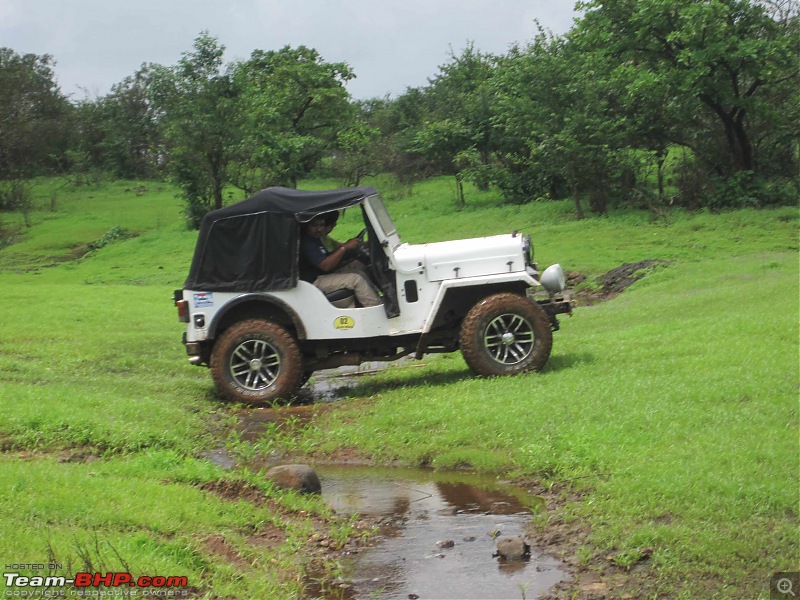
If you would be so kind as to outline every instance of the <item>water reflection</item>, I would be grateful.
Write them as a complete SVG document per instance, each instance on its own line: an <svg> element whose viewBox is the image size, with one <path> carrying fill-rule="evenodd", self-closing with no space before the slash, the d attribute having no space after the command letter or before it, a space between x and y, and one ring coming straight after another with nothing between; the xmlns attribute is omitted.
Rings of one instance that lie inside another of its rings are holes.
<svg viewBox="0 0 800 600"><path fill-rule="evenodd" d="M495 558L494 533L505 535L523 535L532 510L536 509L537 499L516 488L500 485L490 478L455 473L446 474L407 469L403 470L318 466L323 496L337 512L348 515L356 513L385 519L388 524L382 531L379 543L348 559L345 565L353 587L324 594L324 598L357 598L406 599L410 597L429 598L489 599L520 598L523 590L527 598L536 598L565 577L557 561L534 550L528 561L505 561Z"/></svg>

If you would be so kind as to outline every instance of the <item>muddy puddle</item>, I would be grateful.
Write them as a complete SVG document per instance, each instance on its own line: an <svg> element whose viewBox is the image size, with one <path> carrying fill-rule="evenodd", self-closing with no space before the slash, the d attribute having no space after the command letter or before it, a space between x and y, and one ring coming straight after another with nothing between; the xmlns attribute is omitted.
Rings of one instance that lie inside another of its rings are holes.
<svg viewBox="0 0 800 600"><path fill-rule="evenodd" d="M321 586L310 580L306 598L322 598L326 600L379 599L501 599L538 598L567 577L559 562L533 548L523 560L507 560L496 556L495 539L511 536L523 536L532 516L542 505L542 501L522 488L499 482L495 478L462 472L445 472L420 469L311 464L320 478L323 499L338 513L346 518L356 514L380 525L379 532L367 545L339 558L342 568L342 580ZM300 405L268 409L248 409L238 412L237 434L242 441L258 443L274 424L293 428L308 423L324 404L338 399L360 381L359 375L375 371L372 365L366 369L339 371L317 375L304 390L310 397ZM236 467L237 461L223 449L206 455L214 463L226 468ZM262 469L282 462L274 456L266 461L260 459L248 464L255 469Z"/></svg>
<svg viewBox="0 0 800 600"><path fill-rule="evenodd" d="M519 488L501 484L491 478L462 473L433 472L424 470L329 466L315 466L320 477L323 497L336 512L343 515L364 515L384 523L372 545L342 560L347 587L328 590L312 589L309 598L344 599L366 598L399 599L418 598L489 599L537 598L566 577L558 561L532 548L530 556L520 560L506 560L496 556L495 537L523 536L532 513L540 507L540 500Z"/></svg>

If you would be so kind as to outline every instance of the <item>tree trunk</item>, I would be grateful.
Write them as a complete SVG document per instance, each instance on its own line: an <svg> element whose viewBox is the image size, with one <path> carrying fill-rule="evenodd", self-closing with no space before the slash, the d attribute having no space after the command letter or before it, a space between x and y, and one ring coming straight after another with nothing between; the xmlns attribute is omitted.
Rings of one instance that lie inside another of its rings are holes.
<svg viewBox="0 0 800 600"><path fill-rule="evenodd" d="M740 170L751 171L756 171L755 166L752 147L746 130L743 123L745 113L744 109L740 109L736 117L733 121L733 126L735 137L738 143L739 152L741 157Z"/></svg>
<svg viewBox="0 0 800 600"><path fill-rule="evenodd" d="M219 209L223 207L223 202L222 187L218 181L214 181L214 191L213 189L214 196L214 203L215 209Z"/></svg>
<svg viewBox="0 0 800 600"><path fill-rule="evenodd" d="M663 169L667 154L664 148L661 147L656 150L657 168L657 174L658 192L659 204L664 205L664 171Z"/></svg>
<svg viewBox="0 0 800 600"><path fill-rule="evenodd" d="M457 187L456 205L459 210L465 206L465 201L463 185L463 179L461 173L457 172L455 176Z"/></svg>
<svg viewBox="0 0 800 600"><path fill-rule="evenodd" d="M719 104L706 94L702 94L700 98L720 119L727 141L732 160L732 165L736 172L754 170L753 152L749 137L743 123L745 114L744 109L737 109L727 112Z"/></svg>
<svg viewBox="0 0 800 600"><path fill-rule="evenodd" d="M573 182L572 189L572 193L576 208L576 215L578 220L583 220L585 216L581 203L580 192L579 194L578 186Z"/></svg>

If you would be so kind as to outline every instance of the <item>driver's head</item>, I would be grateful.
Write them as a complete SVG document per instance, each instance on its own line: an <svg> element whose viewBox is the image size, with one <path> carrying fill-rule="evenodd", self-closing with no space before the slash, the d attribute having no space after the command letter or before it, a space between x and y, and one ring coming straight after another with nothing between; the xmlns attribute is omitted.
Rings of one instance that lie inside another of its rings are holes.
<svg viewBox="0 0 800 600"><path fill-rule="evenodd" d="M339 211L333 211L323 215L326 225L326 234L330 233L336 226L338 222L339 216Z"/></svg>
<svg viewBox="0 0 800 600"><path fill-rule="evenodd" d="M305 230L310 237L314 238L319 238L326 234L328 230L326 220L324 216L315 216L312 220L305 224Z"/></svg>

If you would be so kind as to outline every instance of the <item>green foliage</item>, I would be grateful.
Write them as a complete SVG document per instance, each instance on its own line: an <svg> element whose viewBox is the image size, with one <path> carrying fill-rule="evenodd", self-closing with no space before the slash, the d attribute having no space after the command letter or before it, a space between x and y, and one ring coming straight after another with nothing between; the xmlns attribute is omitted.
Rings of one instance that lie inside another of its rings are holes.
<svg viewBox="0 0 800 600"><path fill-rule="evenodd" d="M88 246L90 250L97 250L106 246L116 241L127 239L134 236L128 230L123 227L116 225L108 231L99 239L89 244Z"/></svg>
<svg viewBox="0 0 800 600"><path fill-rule="evenodd" d="M158 111L148 95L152 83L150 69L144 66L132 76L113 86L111 93L93 102L85 101L78 103L77 107L82 129L81 147L91 158L91 164L117 177L130 179L154 177L159 174L158 153L162 147L162 140L158 125Z"/></svg>
<svg viewBox="0 0 800 600"><path fill-rule="evenodd" d="M163 135L170 153L169 168L175 182L181 189L186 203L186 215L189 226L197 229L204 214L214 208L221 208L223 204L223 188L228 182L228 167L233 157L233 151L242 135L240 112L235 100L237 95L234 79L230 73L223 71L222 56L225 48L205 31L195 41L193 51L184 53L177 65L170 68L156 66L151 69L152 83L150 89L151 98L162 114Z"/></svg>
<svg viewBox="0 0 800 600"><path fill-rule="evenodd" d="M632 184L627 174L632 171L632 156L629 150L624 117L615 113L615 93L609 77L607 60L600 55L583 53L563 40L541 33L525 48L512 50L500 64L495 82L499 110L495 121L501 129L506 146L499 151L500 163L495 179L507 198L517 202L526 202L533 199L572 196L578 218L583 218L582 199L587 196L593 213L603 214L611 206L624 203Z"/></svg>
<svg viewBox="0 0 800 600"><path fill-rule="evenodd" d="M69 103L57 88L52 68L53 60L50 55L39 56L32 54L19 55L10 48L0 48L0 106L2 110L0 121L0 181L27 178L58 166L54 156L64 149L64 143L68 130Z"/></svg>
<svg viewBox="0 0 800 600"><path fill-rule="evenodd" d="M435 175L453 176L457 209L466 207L466 182L485 192L491 184L512 204L571 197L579 219L589 210L600 215L621 206L646 206L658 215L671 205L712 208L790 203L799 171L797 135L800 130L800 17L797 2L748 0L587 0L578 4L582 14L564 37L542 31L497 56L485 54L471 44L449 56L425 86L409 89L400 96L353 102L344 86L356 75L347 63L325 61L316 49L305 46L253 51L249 59L224 64L224 46L204 31L174 66L145 65L102 98L68 103L53 81L52 59L0 49L0 103L8 112L0 124L0 180L19 181L50 170L70 173L78 184L92 184L107 174L118 177L158 177L167 172L180 189L189 226L197 227L204 214L228 201L233 186L247 196L268 185L294 186L310 173L338 177L343 185L355 185L371 174L391 173L404 187ZM689 161L672 161L676 149L688 153Z"/></svg>
<svg viewBox="0 0 800 600"><path fill-rule="evenodd" d="M530 42L512 47L506 55L494 57L481 54L470 45L444 65L426 87L411 90L394 101L373 102L362 109L367 120L380 128L390 159L383 167L408 182L412 169L419 175L447 174L456 176L457 205L463 205L463 180L473 181L481 190L492 182L509 202L572 197L578 218L584 215L583 202L599 215L614 207L646 205L657 214L671 204L698 207L769 205L781 198L791 204L793 199L775 189L792 189L791 180L798 175L797 134L800 129L800 87L796 57L800 49L800 20L796 6L740 0L652 0L580 3L585 13L564 38L541 31ZM675 172L667 157L677 146L688 150L693 160ZM679 179L678 198L667 192L671 178Z"/></svg>
<svg viewBox="0 0 800 600"><path fill-rule="evenodd" d="M769 179L756 177L752 172L742 171L727 179L715 178L711 183L711 194L707 202L707 206L712 209L727 208L738 208L795 204L800 196L799 180L788 180L777 178Z"/></svg>
<svg viewBox="0 0 800 600"><path fill-rule="evenodd" d="M236 79L241 88L245 125L241 140L244 154L241 161L251 170L260 174L260 181L296 187L298 179L307 175L333 146L339 133L347 130L352 118L349 96L344 86L355 75L346 63L331 63L324 60L316 50L303 46L295 48L287 46L277 51L254 51L249 59L236 66ZM264 186L253 188L242 188L249 192Z"/></svg>
<svg viewBox="0 0 800 600"><path fill-rule="evenodd" d="M25 219L26 225L30 226L29 215L32 208L32 194L31 185L25 181L15 180L0 182L0 211L9 211L18 210L24 215Z"/></svg>
<svg viewBox="0 0 800 600"><path fill-rule="evenodd" d="M380 130L367 122L361 113L354 115L350 126L339 132L336 143L337 151L332 160L332 170L342 181L342 187L358 186L364 177L377 174L381 164L379 153L381 148L380 139Z"/></svg>
<svg viewBox="0 0 800 600"><path fill-rule="evenodd" d="M186 203L186 216L190 227L197 228L206 212L223 207L226 186L236 186L247 195L269 185L296 185L297 179L309 173L334 143L339 132L347 127L352 115L344 83L353 76L346 63L326 63L315 50L301 46L295 49L287 46L279 51L254 51L250 59L223 66L224 47L206 32L195 40L193 51L184 54L174 67L151 66L148 70L150 100L159 110L159 121L168 151L168 168Z"/></svg>
<svg viewBox="0 0 800 600"><path fill-rule="evenodd" d="M428 116L411 140L411 150L423 156L438 173L455 175L457 190L456 206L461 209L465 203L463 181L465 173L484 190L489 183L482 168L488 163L493 141L492 96L489 84L493 75L494 58L475 50L470 43L458 56L451 50L449 62L439 67L439 73L431 81L425 95L430 108Z"/></svg>
<svg viewBox="0 0 800 600"><path fill-rule="evenodd" d="M671 129L669 136L691 148L709 169L725 175L736 172L764 170L764 174L796 174L796 167L778 173L771 170L779 165L759 161L759 147L768 148L798 128L797 111L790 105L797 101L798 78L797 57L800 46L798 14L786 14L778 21L768 14L763 4L749 0L694 0L644 1L615 0L610 2L582 2L578 6L587 12L571 35L582 48L596 54L610 56L626 73L626 91L654 99L653 84L665 92L668 108L673 97L681 104L675 115L684 122L683 130ZM779 115L773 107L787 105L788 115Z"/></svg>

